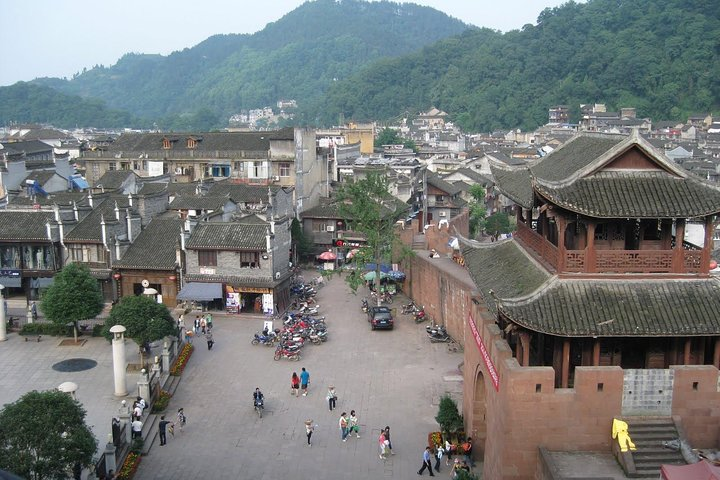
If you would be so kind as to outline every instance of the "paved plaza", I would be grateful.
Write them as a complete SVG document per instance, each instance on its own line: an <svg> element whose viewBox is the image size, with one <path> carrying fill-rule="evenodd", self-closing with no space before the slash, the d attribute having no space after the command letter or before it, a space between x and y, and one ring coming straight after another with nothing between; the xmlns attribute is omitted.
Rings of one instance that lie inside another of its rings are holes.
<svg viewBox="0 0 720 480"><path fill-rule="evenodd" d="M214 315L214 348L210 352L201 338L195 339L196 348L168 410L170 416L182 406L189 420L183 432L169 438L167 446L160 447L157 437L148 455L143 457L136 479L276 479L280 478L347 479L379 477L416 478L428 433L439 428L434 420L440 396L448 391L460 402L462 386L459 369L463 353L450 353L444 344L432 344L427 340L423 325L416 325L410 316L398 315L394 331L371 331L359 304L365 290L354 296L341 278L335 277L316 296L328 324L329 340L321 345L305 345L300 362L274 361L272 348L250 345L253 333L262 329L263 317ZM12 402L31 389L51 389L68 380L80 385L76 396L88 411L87 423L92 425L101 447L105 445L112 415L116 414L119 401L113 394L111 345L103 339L91 338L82 346L58 346L58 338L29 343L13 332L7 341L0 343L0 360L5 369L0 377L0 403ZM338 423L340 413L355 410L361 425L361 437L341 441ZM82 372L62 373L52 369L53 364L73 357L97 360L97 367ZM310 394L299 398L290 395L290 377L293 371L299 372L302 366L310 372ZM384 461L378 458L378 429L390 424L395 455ZM252 408L252 392L257 385L265 394L266 412L261 420ZM325 396L328 384L335 385L338 397L337 411L329 412ZM304 420L313 419L316 426L311 449L306 444ZM127 341L127 361L137 361L137 350L133 342ZM128 387L132 395L139 375L128 375ZM449 473L443 464L442 475ZM394 306L400 308L399 298Z"/></svg>

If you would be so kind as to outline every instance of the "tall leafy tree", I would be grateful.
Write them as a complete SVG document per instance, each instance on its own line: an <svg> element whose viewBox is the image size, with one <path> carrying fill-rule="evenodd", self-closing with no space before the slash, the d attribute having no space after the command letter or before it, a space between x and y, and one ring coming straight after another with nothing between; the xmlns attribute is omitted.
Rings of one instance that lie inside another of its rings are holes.
<svg viewBox="0 0 720 480"><path fill-rule="evenodd" d="M490 235L496 236L500 234L510 233L513 228L510 221L510 217L506 213L502 212L496 212L488 217L485 222L486 230L492 234Z"/></svg>
<svg viewBox="0 0 720 480"><path fill-rule="evenodd" d="M301 223L297 219L293 219L291 225L291 237L294 251L297 253L298 259L302 259L311 253L312 244L303 232Z"/></svg>
<svg viewBox="0 0 720 480"><path fill-rule="evenodd" d="M354 291L365 282L364 276L366 263L375 263L375 281L376 291L380 292L381 273L380 268L381 264L392 259L393 246L401 246L394 229L394 225L406 211L388 192L388 183L386 177L377 173L372 173L363 178L343 185L338 192L339 212L353 231L360 232L366 237L366 246L359 249L358 253L353 256L352 261L356 268L350 271L346 278L347 283Z"/></svg>
<svg viewBox="0 0 720 480"><path fill-rule="evenodd" d="M470 187L469 192L472 197L469 207L469 227L471 238L475 238L477 234L483 231L485 227L485 219L487 212L485 205L485 189L480 184L475 184Z"/></svg>
<svg viewBox="0 0 720 480"><path fill-rule="evenodd" d="M374 142L374 147L381 147L384 145L399 145L401 144L406 148L412 149L413 151L417 151L417 147L414 141L400 136L396 129L385 128L380 131Z"/></svg>
<svg viewBox="0 0 720 480"><path fill-rule="evenodd" d="M123 325L126 329L126 337L131 338L139 346L140 363L144 365L144 347L147 343L161 339L165 337L177 334L177 326L168 309L164 304L157 303L154 299L144 296L128 296L121 299L113 308L103 328L103 335L108 339L113 339L109 329L116 325Z"/></svg>
<svg viewBox="0 0 720 480"><path fill-rule="evenodd" d="M31 480L62 479L69 479L74 468L90 466L98 443L85 422L86 413L81 404L66 393L55 391L38 392L31 390L14 403L6 404L0 412L0 468Z"/></svg>
<svg viewBox="0 0 720 480"><path fill-rule="evenodd" d="M40 309L49 320L56 324L63 325L73 322L75 336L77 336L77 322L83 320L94 318L103 310L104 300L97 281L91 275L87 266L79 263L70 263L63 268L54 278L53 282L41 299Z"/></svg>

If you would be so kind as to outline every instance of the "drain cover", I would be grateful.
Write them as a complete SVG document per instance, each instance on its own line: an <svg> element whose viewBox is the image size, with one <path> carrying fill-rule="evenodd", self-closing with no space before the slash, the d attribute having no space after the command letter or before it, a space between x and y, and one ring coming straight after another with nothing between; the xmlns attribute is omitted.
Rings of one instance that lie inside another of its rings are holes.
<svg viewBox="0 0 720 480"><path fill-rule="evenodd" d="M87 370L94 368L98 363L94 360L90 359L78 358L73 358L71 359L67 359L57 363L52 366L53 370L61 372L77 372Z"/></svg>

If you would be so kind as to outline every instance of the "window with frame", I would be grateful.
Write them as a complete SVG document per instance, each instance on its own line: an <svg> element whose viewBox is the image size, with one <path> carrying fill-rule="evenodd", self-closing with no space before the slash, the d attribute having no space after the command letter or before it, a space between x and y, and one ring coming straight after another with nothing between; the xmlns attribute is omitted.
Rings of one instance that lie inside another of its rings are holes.
<svg viewBox="0 0 720 480"><path fill-rule="evenodd" d="M187 148L192 149L196 148L197 146L197 141L193 138L188 138L187 141Z"/></svg>
<svg viewBox="0 0 720 480"><path fill-rule="evenodd" d="M108 170L111 171L115 171L117 167L116 162L109 162L108 165Z"/></svg>
<svg viewBox="0 0 720 480"><path fill-rule="evenodd" d="M265 162L259 161L254 161L249 164L248 177L251 178L267 178L267 172Z"/></svg>
<svg viewBox="0 0 720 480"><path fill-rule="evenodd" d="M130 170L130 163L128 162L120 162L120 169L123 170Z"/></svg>
<svg viewBox="0 0 720 480"><path fill-rule="evenodd" d="M279 168L279 176L282 177L290 177L290 163L280 163Z"/></svg>
<svg viewBox="0 0 720 480"><path fill-rule="evenodd" d="M235 161L234 164L234 170L238 172L243 172L244 170L244 162L240 161Z"/></svg>
<svg viewBox="0 0 720 480"><path fill-rule="evenodd" d="M240 268L259 268L259 252L240 252Z"/></svg>
<svg viewBox="0 0 720 480"><path fill-rule="evenodd" d="M172 148L172 143L169 139L165 138L162 141L162 148L167 150Z"/></svg>
<svg viewBox="0 0 720 480"><path fill-rule="evenodd" d="M133 164L133 169L136 170L140 170L141 168L141 163L138 161L134 161Z"/></svg>
<svg viewBox="0 0 720 480"><path fill-rule="evenodd" d="M207 251L198 251L198 265L203 267L208 266L217 266L217 251L209 250Z"/></svg>

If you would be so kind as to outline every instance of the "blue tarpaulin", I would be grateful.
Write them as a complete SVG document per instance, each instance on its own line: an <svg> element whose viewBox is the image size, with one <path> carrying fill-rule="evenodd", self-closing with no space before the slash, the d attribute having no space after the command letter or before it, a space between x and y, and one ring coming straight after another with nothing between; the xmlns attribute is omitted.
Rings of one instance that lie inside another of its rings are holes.
<svg viewBox="0 0 720 480"><path fill-rule="evenodd" d="M209 301L223 297L222 290L222 285L218 283L188 282L178 294L176 298L182 300Z"/></svg>
<svg viewBox="0 0 720 480"><path fill-rule="evenodd" d="M71 179L73 186L81 190L90 188L88 183L85 179L80 176L72 176Z"/></svg>
<svg viewBox="0 0 720 480"><path fill-rule="evenodd" d="M386 273L392 271L392 266L387 264L381 264L380 267L380 271L384 273ZM365 266L365 270L368 271L375 271L376 269L376 264L374 263L367 263Z"/></svg>

